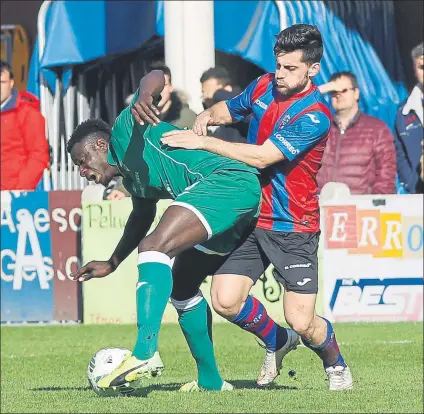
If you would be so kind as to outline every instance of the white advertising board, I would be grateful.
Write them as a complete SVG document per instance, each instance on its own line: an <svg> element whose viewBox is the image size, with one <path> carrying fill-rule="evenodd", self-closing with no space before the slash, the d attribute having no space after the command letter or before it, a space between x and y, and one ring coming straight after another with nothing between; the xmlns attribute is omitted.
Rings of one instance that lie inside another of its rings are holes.
<svg viewBox="0 0 424 414"><path fill-rule="evenodd" d="M371 196L353 196L346 199L322 203L321 208L323 254L321 263L323 282L325 315L331 322L354 322L423 321L423 195L401 195Z"/></svg>

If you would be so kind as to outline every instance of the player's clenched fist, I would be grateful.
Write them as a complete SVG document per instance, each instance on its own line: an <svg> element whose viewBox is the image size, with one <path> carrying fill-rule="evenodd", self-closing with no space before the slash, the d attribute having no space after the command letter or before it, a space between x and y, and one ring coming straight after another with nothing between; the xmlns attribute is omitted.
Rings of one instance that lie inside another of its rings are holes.
<svg viewBox="0 0 424 414"><path fill-rule="evenodd" d="M111 263L107 261L91 261L86 265L82 267L75 273L71 274L71 278L75 281L79 281L82 282L87 281L93 278L101 278L106 276L113 272L113 267Z"/></svg>
<svg viewBox="0 0 424 414"><path fill-rule="evenodd" d="M209 110L205 110L198 115L195 121L193 126L193 130L197 135L202 136L207 136L207 129L208 125L212 125L213 121L211 114Z"/></svg>

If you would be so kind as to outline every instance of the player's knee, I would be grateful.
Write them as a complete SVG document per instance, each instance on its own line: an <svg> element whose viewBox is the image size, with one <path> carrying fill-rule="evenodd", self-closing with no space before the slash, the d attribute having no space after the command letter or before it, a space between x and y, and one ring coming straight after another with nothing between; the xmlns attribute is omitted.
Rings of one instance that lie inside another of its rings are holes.
<svg viewBox="0 0 424 414"><path fill-rule="evenodd" d="M225 293L212 293L211 298L213 307L216 312L223 317L227 319L231 319L235 317L239 313L243 300L237 295L233 295L227 292Z"/></svg>
<svg viewBox="0 0 424 414"><path fill-rule="evenodd" d="M152 234L143 239L140 243L138 248L139 252L154 251L160 252L165 254L171 257L175 257L173 253L175 251L175 247L173 241L168 239L163 235L159 233L157 234L152 233Z"/></svg>
<svg viewBox="0 0 424 414"><path fill-rule="evenodd" d="M303 337L309 337L310 335L310 330L313 328L312 323L312 318L303 316L295 315L293 315L289 317L288 318L286 314L286 320L289 326L299 335Z"/></svg>

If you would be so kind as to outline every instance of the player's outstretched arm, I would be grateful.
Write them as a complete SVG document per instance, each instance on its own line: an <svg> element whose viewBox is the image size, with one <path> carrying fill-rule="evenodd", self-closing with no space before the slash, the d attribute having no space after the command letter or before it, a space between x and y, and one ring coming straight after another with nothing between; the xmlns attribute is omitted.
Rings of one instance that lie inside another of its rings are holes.
<svg viewBox="0 0 424 414"><path fill-rule="evenodd" d="M160 112L153 102L155 97L159 96L165 85L165 80L164 73L160 70L153 70L141 79L139 87L139 95L131 110L131 112L135 119L139 124L144 125L145 122L149 124L155 125L160 122L159 116Z"/></svg>
<svg viewBox="0 0 424 414"><path fill-rule="evenodd" d="M134 207L126 224L123 235L114 252L109 260L114 270L120 265L139 244L146 235L153 223L156 212L156 200L138 199L140 201L134 202ZM141 203L143 205L139 207Z"/></svg>
<svg viewBox="0 0 424 414"><path fill-rule="evenodd" d="M138 199L133 199L133 209L129 217L125 227L124 232L114 252L108 261L93 261L84 266L70 276L73 280L82 282L87 281L93 278L101 278L106 276L113 272L129 255L138 245L148 232L153 222L156 212L156 200Z"/></svg>
<svg viewBox="0 0 424 414"><path fill-rule="evenodd" d="M189 149L199 149L204 150L233 159L243 162L251 166L261 169L265 168L286 158L281 151L269 140L260 146L248 144L227 142L217 138L200 136L196 135L193 131L179 130L175 130L163 134L161 141L168 146Z"/></svg>

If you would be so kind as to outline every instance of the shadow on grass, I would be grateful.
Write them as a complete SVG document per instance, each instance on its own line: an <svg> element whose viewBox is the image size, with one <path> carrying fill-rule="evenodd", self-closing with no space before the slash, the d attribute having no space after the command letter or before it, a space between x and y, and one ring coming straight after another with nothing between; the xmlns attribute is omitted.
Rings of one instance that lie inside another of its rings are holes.
<svg viewBox="0 0 424 414"><path fill-rule="evenodd" d="M159 384L149 384L138 390L133 394L126 395L127 398L140 397L146 397L151 391L178 391L182 384L180 383L163 383ZM254 381L244 380L231 380L231 384L235 386L235 390L249 389L265 391L268 390L298 390L298 387L273 384L265 388L259 388ZM91 387L87 386L83 387L59 387L56 386L52 387L43 387L30 389L30 391L37 392L50 392L73 391L92 391Z"/></svg>
<svg viewBox="0 0 424 414"><path fill-rule="evenodd" d="M92 389L88 386L84 387L47 387L33 388L29 390L32 391L37 392L44 391L69 391L87 391Z"/></svg>
<svg viewBox="0 0 424 414"><path fill-rule="evenodd" d="M150 384L145 386L137 391L136 393L127 395L127 397L136 397L145 396L149 393L153 391L177 391L181 387L182 383L163 383L159 384ZM92 388L90 386L80 387L59 387L56 386L52 387L47 387L33 388L29 391L38 392L51 392L74 391L92 391Z"/></svg>
<svg viewBox="0 0 424 414"><path fill-rule="evenodd" d="M268 390L298 390L299 388L295 386L288 386L284 385L272 384L266 387L258 387L255 381L247 380L229 380L230 383L234 386L236 390L245 389L253 389L265 391Z"/></svg>

